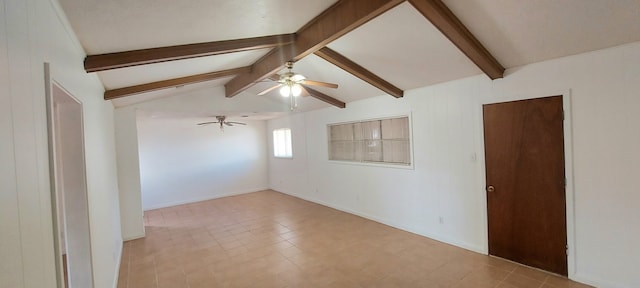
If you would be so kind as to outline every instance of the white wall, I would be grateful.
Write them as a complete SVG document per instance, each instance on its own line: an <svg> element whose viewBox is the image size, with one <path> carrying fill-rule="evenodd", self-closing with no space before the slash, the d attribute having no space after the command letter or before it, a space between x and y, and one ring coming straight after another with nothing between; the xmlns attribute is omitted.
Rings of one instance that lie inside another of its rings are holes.
<svg viewBox="0 0 640 288"><path fill-rule="evenodd" d="M640 196L638 192L640 165L640 114L637 109L640 105L640 46L639 42L631 44L510 69L503 80L490 81L484 75L407 91L403 99L382 96L348 104L346 109L329 108L269 121L268 129L292 127L294 146L294 160L269 159L270 184L273 189L365 216L401 228L483 253L487 253L486 211L481 104L562 94L570 91L572 132L573 179L569 179L574 188L575 243L569 243L575 260L573 279L603 287L640 287L640 277L637 272L640 256L637 245L640 241ZM329 163L327 159L326 125L330 123L366 119L411 112L413 124L414 169L410 170Z"/></svg>
<svg viewBox="0 0 640 288"><path fill-rule="evenodd" d="M56 287L50 190L49 181L44 79L43 62L50 62L53 79L83 103L87 175L95 287L115 287L121 243L114 141L113 108L111 104L102 100L103 87L95 75L85 73L82 66L84 54L56 1L42 0L1 0L0 5L0 90L0 168L0 227L2 231L0 238L0 287Z"/></svg>
<svg viewBox="0 0 640 288"><path fill-rule="evenodd" d="M117 167L119 186L120 209L122 236L124 240L129 240L144 237L145 234L143 218L140 177L136 114L136 110L132 108L115 109L115 127L117 158Z"/></svg>
<svg viewBox="0 0 640 288"><path fill-rule="evenodd" d="M308 173L304 172L309 168L307 161L307 149L305 119L305 114L300 113L285 117L271 120L267 122L268 151L269 159L268 163L269 167L268 172L270 188L279 191L295 194L309 190ZM273 130L281 128L290 128L292 135L292 158L278 158L274 157L273 138ZM318 132L322 134L327 132Z"/></svg>
<svg viewBox="0 0 640 288"><path fill-rule="evenodd" d="M226 196L268 189L267 168L266 121L242 121L238 119L232 120L247 123L246 126L225 127L224 132L220 130L218 125L198 126L197 122L212 121L212 118L162 118L140 117L138 121L138 135L142 192L142 207L146 210L205 200Z"/></svg>
<svg viewBox="0 0 640 288"><path fill-rule="evenodd" d="M225 98L224 86L189 91L187 86L179 91L184 91L173 96L154 100L115 109L118 170L119 178L122 231L124 240L144 237L144 232L141 179L139 157L139 145L136 119L139 110L147 114L159 113L163 115L216 115L228 113L236 114L240 112L247 113L254 111L279 113L278 112L288 111L288 106L271 100L266 97L258 97L246 93L242 93L232 98Z"/></svg>

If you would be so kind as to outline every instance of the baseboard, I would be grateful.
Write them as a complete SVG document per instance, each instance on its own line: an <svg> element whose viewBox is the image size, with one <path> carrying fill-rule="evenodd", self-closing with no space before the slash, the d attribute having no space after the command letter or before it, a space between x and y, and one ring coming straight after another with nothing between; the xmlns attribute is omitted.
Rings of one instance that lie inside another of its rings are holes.
<svg viewBox="0 0 640 288"><path fill-rule="evenodd" d="M436 234L426 233L413 228L405 226L390 220L381 218L344 207L309 197L280 191L272 189L274 191L311 202L332 208L341 211L345 212L365 218L385 225L405 231L441 242L452 245L478 253L486 255L487 253L483 248L476 245L472 245L468 243L453 240Z"/></svg>
<svg viewBox="0 0 640 288"><path fill-rule="evenodd" d="M143 208L144 211L148 211L151 210L164 208L181 205L194 203L222 198L226 197L239 195L251 193L259 191L268 190L269 188L262 187L264 188L258 188L239 191L221 194L209 195L202 197L193 198L185 200L170 202L162 203Z"/></svg>
<svg viewBox="0 0 640 288"><path fill-rule="evenodd" d="M118 288L119 274L121 264L123 248L123 242L120 242L119 249L118 254L117 252L117 257L115 270L115 274L113 278L114 279L113 288Z"/></svg>
<svg viewBox="0 0 640 288"><path fill-rule="evenodd" d="M632 286L627 286L602 279L600 279L588 276L578 272L578 273L575 274L569 277L572 280L578 282L596 287L603 288L629 288Z"/></svg>
<svg viewBox="0 0 640 288"><path fill-rule="evenodd" d="M123 239L124 242L132 240L141 239L139 238L143 238L147 235L144 233L140 234L131 236L125 237Z"/></svg>

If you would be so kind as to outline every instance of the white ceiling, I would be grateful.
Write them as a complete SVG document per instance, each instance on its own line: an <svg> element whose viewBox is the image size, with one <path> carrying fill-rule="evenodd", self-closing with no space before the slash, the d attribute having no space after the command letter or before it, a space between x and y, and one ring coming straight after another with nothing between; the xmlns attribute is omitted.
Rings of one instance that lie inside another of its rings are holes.
<svg viewBox="0 0 640 288"><path fill-rule="evenodd" d="M405 90L466 77L483 73L469 59L436 28L409 3L405 2L337 40L327 46L357 63L398 87Z"/></svg>
<svg viewBox="0 0 640 288"><path fill-rule="evenodd" d="M237 0L231 1L193 0L185 1L161 0L111 1L97 0L59 0L88 55L166 46L262 36L294 32L334 3L335 0L298 1L292 0ZM640 0L442 0L502 65L508 68L628 43L640 40ZM483 73L417 11L407 1L328 45L328 46L400 88L406 90ZM111 89L249 65L267 53L268 49L258 50L168 62L106 71L97 73L107 89ZM338 89L317 88L322 92L347 103L385 93L314 55L310 55L296 63L294 70L310 79L340 84ZM124 106L190 91L224 85L231 77L209 82L145 93L112 101L117 106ZM299 112L330 106L309 96L299 102ZM259 83L246 92L256 94L268 87L272 83ZM264 96L274 101L287 102L274 91Z"/></svg>
<svg viewBox="0 0 640 288"><path fill-rule="evenodd" d="M181 1L170 0L59 0L87 54L98 54L158 47L282 34L295 32L307 22L333 4L336 0L315 0L311 1L279 0L188 0Z"/></svg>
<svg viewBox="0 0 640 288"><path fill-rule="evenodd" d="M235 121L239 122L248 121L256 121L272 119L286 115L286 113L280 112L247 112L225 111L220 111L216 113L186 113L172 112L158 111L138 110L136 116L140 119L153 119L162 118L179 119L177 118L186 119L194 119L196 123L210 121L217 121L216 116L225 116L227 121Z"/></svg>
<svg viewBox="0 0 640 288"><path fill-rule="evenodd" d="M640 41L640 0L473 0L443 0L452 11L493 55L504 66L508 68L610 47L631 42Z"/></svg>
<svg viewBox="0 0 640 288"><path fill-rule="evenodd" d="M111 101L115 107L121 107L128 106L158 99L169 97L178 94L183 94L204 89L220 86L222 86L227 82L233 78L233 76L228 76L211 81L203 82L172 88L158 90L128 97L117 98Z"/></svg>

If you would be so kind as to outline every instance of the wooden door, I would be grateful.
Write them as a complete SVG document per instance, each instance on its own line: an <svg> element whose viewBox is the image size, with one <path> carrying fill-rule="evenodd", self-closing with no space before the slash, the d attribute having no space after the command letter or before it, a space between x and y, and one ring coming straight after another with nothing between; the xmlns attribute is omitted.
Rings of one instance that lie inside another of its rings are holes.
<svg viewBox="0 0 640 288"><path fill-rule="evenodd" d="M566 276L567 272L566 237L566 211L562 96L555 96L535 99L483 105L486 168L488 220L489 254Z"/></svg>

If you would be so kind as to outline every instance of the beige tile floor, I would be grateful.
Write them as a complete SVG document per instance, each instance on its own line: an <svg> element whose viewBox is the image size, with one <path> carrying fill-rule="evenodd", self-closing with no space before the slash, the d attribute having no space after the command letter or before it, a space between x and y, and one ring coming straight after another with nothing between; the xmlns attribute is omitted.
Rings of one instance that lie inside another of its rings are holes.
<svg viewBox="0 0 640 288"><path fill-rule="evenodd" d="M491 257L472 252L400 230L356 216L272 191L263 191L254 193L149 211L145 212L146 238L125 242L118 284L118 288L240 287L505 287L533 288L590 287L566 279Z"/></svg>

